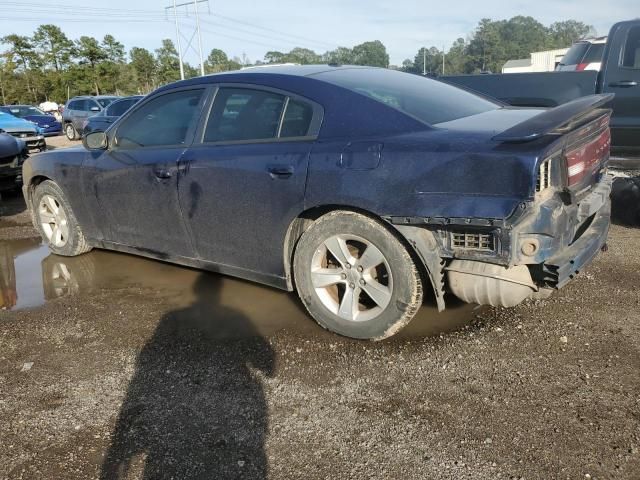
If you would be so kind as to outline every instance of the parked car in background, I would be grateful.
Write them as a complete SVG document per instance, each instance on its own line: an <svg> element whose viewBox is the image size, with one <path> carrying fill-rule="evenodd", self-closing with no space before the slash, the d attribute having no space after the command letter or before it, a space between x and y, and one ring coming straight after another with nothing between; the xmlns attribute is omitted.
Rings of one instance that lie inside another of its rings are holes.
<svg viewBox="0 0 640 480"><path fill-rule="evenodd" d="M28 149L25 143L20 139L5 133L0 133L0 192L5 191L10 191L19 190L22 185L22 166L24 161L28 156Z"/></svg>
<svg viewBox="0 0 640 480"><path fill-rule="evenodd" d="M584 96L595 94L610 93L616 94L610 105L613 110L611 120L612 154L623 156L640 156L640 19L615 23L608 34L602 60L603 68L599 71L580 71L484 75L461 75L440 77L443 81L481 93L515 106L538 107L554 107Z"/></svg>
<svg viewBox="0 0 640 480"><path fill-rule="evenodd" d="M73 98L68 101L62 113L62 121L65 134L69 140L81 139L83 126L86 119L101 112L113 102L122 97L114 96L79 96Z"/></svg>
<svg viewBox="0 0 640 480"><path fill-rule="evenodd" d="M598 71L600 70L607 38L606 36L593 39L587 39L574 43L559 63L555 70L558 71L584 71L593 70Z"/></svg>
<svg viewBox="0 0 640 480"><path fill-rule="evenodd" d="M82 126L82 136L95 131L104 131L116 120L141 99L145 97L141 96L130 96L116 100L109 105L97 114L86 119Z"/></svg>
<svg viewBox="0 0 640 480"><path fill-rule="evenodd" d="M0 106L0 111L10 114L14 116L34 123L41 128L45 136L55 136L62 133L62 126L61 122L57 121L54 115L48 114L36 107L28 105L8 105L6 106Z"/></svg>
<svg viewBox="0 0 640 480"><path fill-rule="evenodd" d="M432 79L382 68L310 65L257 68L194 78L164 86L137 103L105 132L92 132L83 138L84 149L63 149L28 158L23 168L25 200L47 246L58 255L75 256L96 248L114 249L240 277L288 290L296 289L307 310L325 328L354 338L381 339L397 333L419 311L425 291L433 292L439 309L446 308L445 289L468 303L513 306L528 298L544 296L565 285L589 264L605 243L609 227L610 179L605 173L609 152L609 95L592 95L553 109L513 108Z"/></svg>
<svg viewBox="0 0 640 480"><path fill-rule="evenodd" d="M6 133L14 137L21 139L27 146L29 150L33 150L42 151L46 150L46 142L41 128L32 122L16 117L3 111L0 111L0 133Z"/></svg>

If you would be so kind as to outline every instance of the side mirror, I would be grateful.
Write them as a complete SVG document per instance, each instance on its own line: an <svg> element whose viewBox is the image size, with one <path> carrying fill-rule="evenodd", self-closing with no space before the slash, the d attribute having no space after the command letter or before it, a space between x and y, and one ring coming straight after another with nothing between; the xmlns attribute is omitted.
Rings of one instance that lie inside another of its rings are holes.
<svg viewBox="0 0 640 480"><path fill-rule="evenodd" d="M108 138L105 132L95 131L83 136L82 142L84 147L88 150L92 151L99 150L104 150L108 148Z"/></svg>
<svg viewBox="0 0 640 480"><path fill-rule="evenodd" d="M90 108L90 111L95 112L99 112L100 110L100 108L96 106L94 106Z"/></svg>

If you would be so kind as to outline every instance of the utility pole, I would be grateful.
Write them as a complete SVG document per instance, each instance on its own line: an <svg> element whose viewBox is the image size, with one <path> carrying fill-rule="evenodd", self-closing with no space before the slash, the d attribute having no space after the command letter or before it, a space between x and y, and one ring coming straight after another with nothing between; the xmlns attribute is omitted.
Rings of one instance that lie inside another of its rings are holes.
<svg viewBox="0 0 640 480"><path fill-rule="evenodd" d="M442 75L446 74L445 73L445 47L443 44L442 62Z"/></svg>
<svg viewBox="0 0 640 480"><path fill-rule="evenodd" d="M426 76L426 47L423 47L423 76Z"/></svg>
<svg viewBox="0 0 640 480"><path fill-rule="evenodd" d="M180 70L181 80L185 80L183 62L181 45L180 36L180 31L178 22L177 9L176 0L173 0L173 7L175 24L176 32L177 45L179 57L179 64Z"/></svg>
<svg viewBox="0 0 640 480"><path fill-rule="evenodd" d="M172 0L172 6L165 7L165 14L169 9L173 9L173 13L175 25L177 46L179 56L181 80L185 78L184 67L184 56L191 50L198 55L200 63L200 71L201 75L205 75L204 57L200 25L200 13L198 4L202 3L206 3L210 14L210 9L209 0L189 0L179 4L174 0ZM183 15L189 16L189 7L193 5L196 23L195 29L189 38L182 34L180 25L178 21L178 9L184 9ZM192 45L193 39L197 35L198 39L198 47L197 51ZM185 40L186 46L183 51L181 39Z"/></svg>
<svg viewBox="0 0 640 480"><path fill-rule="evenodd" d="M202 46L202 42L200 29L200 25L198 9L198 0L193 1L195 11L196 19L196 26L198 39L199 49L200 67L201 75L204 76L205 74L203 54Z"/></svg>

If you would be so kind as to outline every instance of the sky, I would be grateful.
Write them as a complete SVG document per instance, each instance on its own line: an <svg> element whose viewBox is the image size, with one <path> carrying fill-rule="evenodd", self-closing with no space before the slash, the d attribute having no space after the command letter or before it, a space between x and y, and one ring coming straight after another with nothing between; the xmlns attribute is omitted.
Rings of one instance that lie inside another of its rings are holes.
<svg viewBox="0 0 640 480"><path fill-rule="evenodd" d="M341 46L351 47L364 41L379 40L385 44L392 64L400 65L405 58L413 58L422 45L448 49L457 38L467 38L481 18L506 19L516 15L532 16L546 25L562 20L573 19L593 25L601 36L617 21L640 17L640 0L538 0L534 1L458 0L454 2L406 0L263 0L259 1L237 0L226 2L210 0L199 4L201 15L202 44L205 58L212 48L221 48L231 57L245 55L251 61L262 59L268 50L288 51L297 46L309 48L319 53ZM101 39L106 34L111 34L129 49L134 46L155 50L163 38L169 38L176 42L176 31L171 10L164 11L174 0L0 0L0 37L14 32L29 36L41 23L55 23L72 39L87 34ZM192 5L188 15L184 7L177 9L180 13L181 42L184 50L195 29L195 18ZM199 64L197 37L193 37L191 47L185 54L185 60L194 65ZM178 5L190 0L177 0Z"/></svg>

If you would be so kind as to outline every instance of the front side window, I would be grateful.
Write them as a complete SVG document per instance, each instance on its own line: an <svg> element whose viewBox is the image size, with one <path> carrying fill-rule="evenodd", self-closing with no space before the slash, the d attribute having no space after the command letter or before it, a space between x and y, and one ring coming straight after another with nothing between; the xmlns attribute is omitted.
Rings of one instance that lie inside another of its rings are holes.
<svg viewBox="0 0 640 480"><path fill-rule="evenodd" d="M210 113L204 138L205 142L240 141L272 139L277 137L279 125L285 101L285 96L274 93L258 90L231 88L221 88L216 95L215 101Z"/></svg>
<svg viewBox="0 0 640 480"><path fill-rule="evenodd" d="M86 100L85 103L86 103L85 110L90 111L97 111L101 110L101 109L98 103L92 100Z"/></svg>
<svg viewBox="0 0 640 480"><path fill-rule="evenodd" d="M640 26L633 26L629 31L626 41L623 54L622 62L622 66L627 68L640 69Z"/></svg>
<svg viewBox="0 0 640 480"><path fill-rule="evenodd" d="M121 124L117 129L115 143L119 148L134 148L154 146L182 145L186 143L189 132L195 127L200 109L200 103L205 89L196 89L194 90L184 90L162 95L148 101L131 113Z"/></svg>

